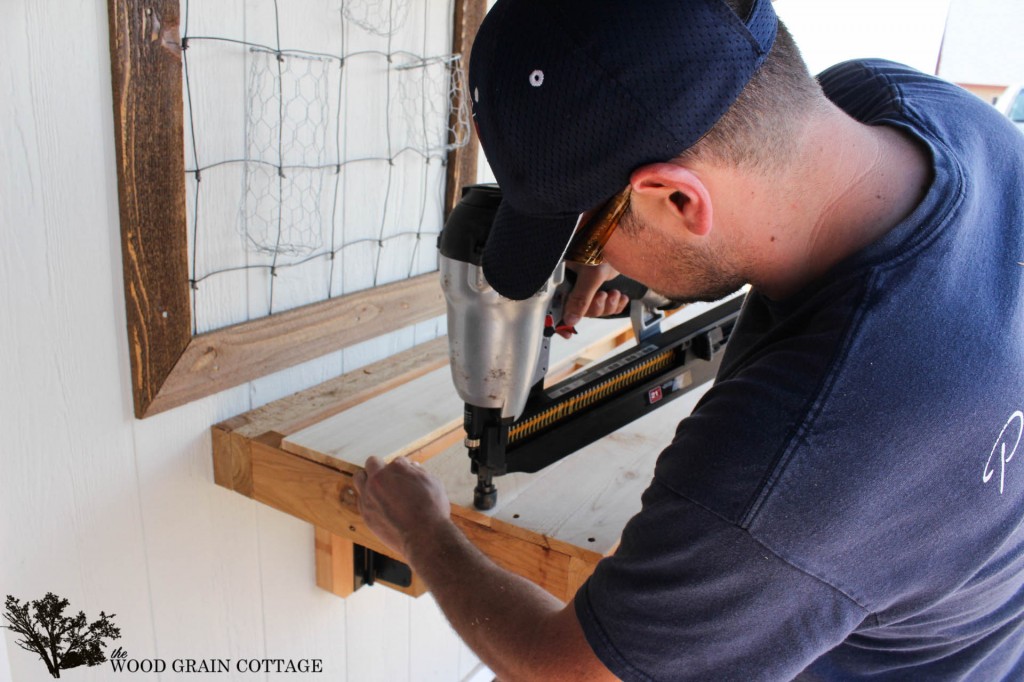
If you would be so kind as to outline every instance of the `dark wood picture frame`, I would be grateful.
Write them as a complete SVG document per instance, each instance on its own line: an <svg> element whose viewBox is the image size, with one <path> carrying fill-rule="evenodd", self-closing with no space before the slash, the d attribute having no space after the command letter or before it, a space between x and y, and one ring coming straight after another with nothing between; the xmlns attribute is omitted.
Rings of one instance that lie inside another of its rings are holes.
<svg viewBox="0 0 1024 682"><path fill-rule="evenodd" d="M192 330L187 253L186 191L179 0L108 0L115 136L124 283L135 416L143 418L346 347L443 314L445 304L434 272L194 336ZM445 215L458 199L461 185L475 181L478 149L475 133L469 144L448 154ZM457 0L455 7L452 51L468 57L476 31L486 11L486 0Z"/></svg>

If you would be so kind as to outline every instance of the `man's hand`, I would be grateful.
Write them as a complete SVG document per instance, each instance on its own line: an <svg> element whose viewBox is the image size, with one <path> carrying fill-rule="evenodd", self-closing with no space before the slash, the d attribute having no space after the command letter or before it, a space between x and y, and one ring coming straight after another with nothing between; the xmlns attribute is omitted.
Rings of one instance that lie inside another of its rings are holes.
<svg viewBox="0 0 1024 682"><path fill-rule="evenodd" d="M429 536L430 531L450 520L450 503L442 483L415 463L405 458L400 457L385 465L378 457L371 457L366 461L365 469L354 476L354 484L359 494L359 510L366 524L385 544L408 559L412 549L409 544L414 538Z"/></svg>
<svg viewBox="0 0 1024 682"><path fill-rule="evenodd" d="M615 679L590 648L571 604L566 605L536 585L499 567L474 547L450 519L450 504L441 481L414 463L401 457L386 465L373 456L353 479L359 496L360 513L369 528L390 548L397 551L424 581L459 635L502 680L584 680L594 682Z"/></svg>
<svg viewBox="0 0 1024 682"><path fill-rule="evenodd" d="M608 264L590 266L566 263L577 275L576 283L566 300L563 316L564 322L570 326L575 325L584 316L599 317L621 313L629 303L628 297L618 291L599 291L600 286L616 277L620 274Z"/></svg>

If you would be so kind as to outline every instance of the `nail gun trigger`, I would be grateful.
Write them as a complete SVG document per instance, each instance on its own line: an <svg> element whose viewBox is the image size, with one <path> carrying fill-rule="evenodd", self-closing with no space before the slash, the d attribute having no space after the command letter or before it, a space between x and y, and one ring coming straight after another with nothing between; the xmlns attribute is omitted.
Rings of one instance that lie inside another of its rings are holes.
<svg viewBox="0 0 1024 682"><path fill-rule="evenodd" d="M574 334L578 333L574 326L565 324L562 320L556 326L553 316L548 313L545 317L544 336L548 339L556 333L562 335L565 333Z"/></svg>

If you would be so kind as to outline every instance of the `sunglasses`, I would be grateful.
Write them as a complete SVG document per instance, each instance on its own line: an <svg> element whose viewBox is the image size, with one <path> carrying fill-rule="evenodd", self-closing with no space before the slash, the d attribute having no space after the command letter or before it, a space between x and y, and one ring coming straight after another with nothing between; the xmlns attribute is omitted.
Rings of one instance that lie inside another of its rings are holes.
<svg viewBox="0 0 1024 682"><path fill-rule="evenodd" d="M632 186L628 186L610 199L603 205L584 223L577 228L566 251L565 260L586 265L598 265L603 263L603 250L619 223L629 204Z"/></svg>

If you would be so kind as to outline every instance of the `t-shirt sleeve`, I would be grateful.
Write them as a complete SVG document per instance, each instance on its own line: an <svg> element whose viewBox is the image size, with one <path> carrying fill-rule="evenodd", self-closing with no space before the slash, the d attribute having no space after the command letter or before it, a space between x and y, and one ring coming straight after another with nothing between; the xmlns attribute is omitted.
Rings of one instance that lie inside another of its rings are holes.
<svg viewBox="0 0 1024 682"><path fill-rule="evenodd" d="M642 511L628 523L616 554L602 561L575 597L576 614L591 648L607 667L623 680L791 679L820 655L842 641L868 615L862 608L834 588L788 564L758 543L748 532L655 482L644 494Z"/></svg>

